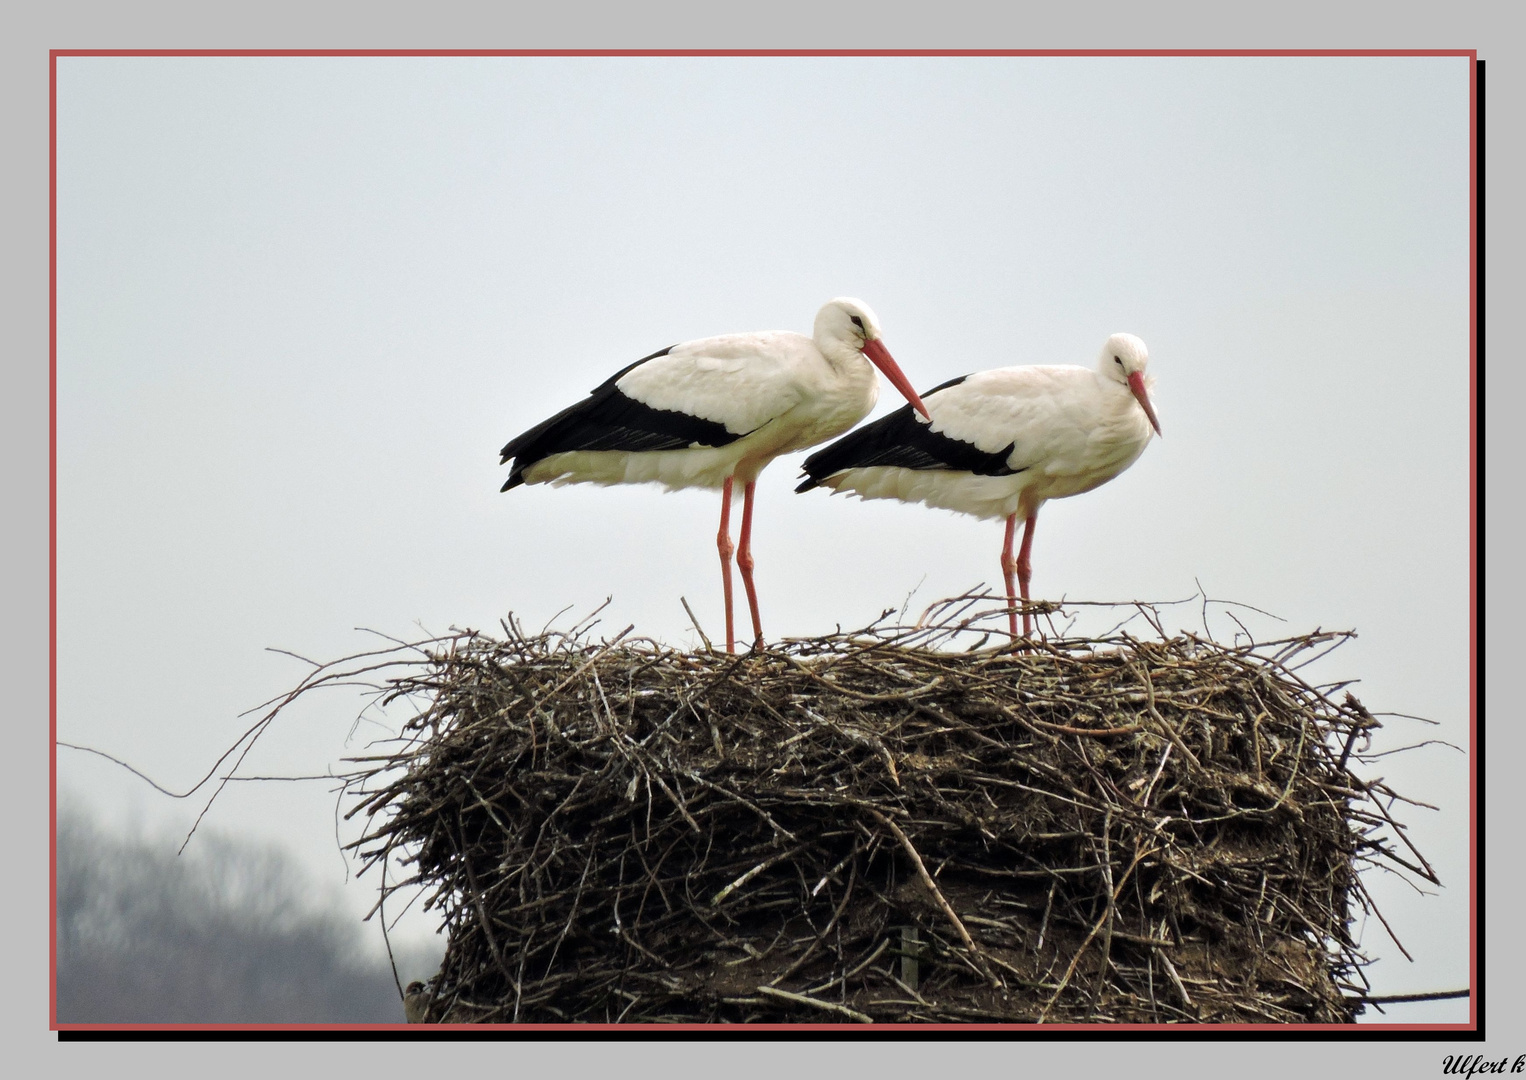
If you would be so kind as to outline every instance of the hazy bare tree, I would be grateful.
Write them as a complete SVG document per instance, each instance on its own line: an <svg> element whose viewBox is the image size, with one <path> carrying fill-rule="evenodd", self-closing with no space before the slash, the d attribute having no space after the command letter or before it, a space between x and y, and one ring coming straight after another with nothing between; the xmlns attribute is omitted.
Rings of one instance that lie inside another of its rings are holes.
<svg viewBox="0 0 1526 1080"><path fill-rule="evenodd" d="M57 853L58 1020L65 1023L184 1023L403 1022L403 1008L388 964L363 949L360 927L331 904L316 904L292 860L279 850L201 832L184 855L176 857L177 840L124 839L97 826L74 807L60 807ZM398 956L402 979L428 974L431 957Z"/></svg>

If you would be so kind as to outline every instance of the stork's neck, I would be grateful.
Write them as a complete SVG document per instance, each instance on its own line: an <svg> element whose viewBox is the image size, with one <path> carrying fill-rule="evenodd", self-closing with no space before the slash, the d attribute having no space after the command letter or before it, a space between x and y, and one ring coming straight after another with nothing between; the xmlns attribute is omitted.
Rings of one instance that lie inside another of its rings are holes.
<svg viewBox="0 0 1526 1080"><path fill-rule="evenodd" d="M872 366L864 356L856 340L852 344L835 337L827 337L824 339L818 338L816 342L818 349L835 371L843 375L856 375L872 372Z"/></svg>

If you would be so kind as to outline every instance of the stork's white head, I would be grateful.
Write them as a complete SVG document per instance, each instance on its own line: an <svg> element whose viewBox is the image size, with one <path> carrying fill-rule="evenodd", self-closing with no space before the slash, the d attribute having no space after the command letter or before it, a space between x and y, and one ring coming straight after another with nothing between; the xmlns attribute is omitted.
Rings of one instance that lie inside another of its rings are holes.
<svg viewBox="0 0 1526 1080"><path fill-rule="evenodd" d="M830 343L847 346L857 351L862 349L865 341L881 339L880 323L872 310L860 300L848 297L840 297L830 301L820 309L814 323L814 337L820 348Z"/></svg>
<svg viewBox="0 0 1526 1080"><path fill-rule="evenodd" d="M1145 376L1148 360L1148 351L1144 342L1135 335L1124 333L1117 333L1110 336L1104 346L1098 362L1099 369L1105 377L1127 385L1145 412L1157 435L1161 434L1161 428L1149 397Z"/></svg>
<svg viewBox="0 0 1526 1080"><path fill-rule="evenodd" d="M922 416L930 420L930 415L911 384L882 343L880 325L872 310L860 300L848 297L840 297L830 301L821 308L815 320L813 335L818 348L826 357L845 349L861 354L873 363Z"/></svg>

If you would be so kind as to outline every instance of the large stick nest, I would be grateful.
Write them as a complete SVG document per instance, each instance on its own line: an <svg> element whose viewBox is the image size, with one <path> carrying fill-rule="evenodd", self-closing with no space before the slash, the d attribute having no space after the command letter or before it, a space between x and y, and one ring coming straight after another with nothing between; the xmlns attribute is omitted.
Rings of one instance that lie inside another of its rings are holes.
<svg viewBox="0 0 1526 1080"><path fill-rule="evenodd" d="M971 621L948 618L934 626L794 640L743 656L681 651L624 635L602 644L578 632L527 633L506 623L502 640L469 631L434 640L386 683L387 699L412 698L419 711L387 753L359 760L347 786L369 824L359 847L366 867L383 863L382 899L409 888L442 914L449 943L440 973L410 995L410 1007L429 1022L1351 1022L1361 1009L1364 959L1349 931L1357 907L1372 910L1357 872L1369 861L1435 881L1388 813L1395 794L1351 772L1377 723L1352 695L1304 682L1298 667L1350 635L1321 633L1231 647L1190 635L1141 641L1128 634L952 652ZM412 863L411 876L388 883L386 867Z"/></svg>

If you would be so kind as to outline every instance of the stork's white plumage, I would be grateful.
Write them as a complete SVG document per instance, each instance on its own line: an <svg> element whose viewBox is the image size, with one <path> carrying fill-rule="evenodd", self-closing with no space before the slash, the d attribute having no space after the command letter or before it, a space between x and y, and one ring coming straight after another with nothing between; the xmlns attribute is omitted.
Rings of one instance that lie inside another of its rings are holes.
<svg viewBox="0 0 1526 1080"><path fill-rule="evenodd" d="M748 596L756 644L762 641L750 543L755 478L777 456L818 444L849 429L871 410L878 396L877 367L924 417L928 411L882 343L879 322L867 305L853 298L837 298L820 308L811 337L785 331L727 335L686 342L654 353L621 370L579 402L510 441L502 450L502 464L514 463L504 491L524 483L660 483L670 490L689 487L720 488L723 494L718 547L722 564L728 651L734 651L730 560L734 549ZM728 528L734 484L739 479L744 486L743 518L737 547L733 549Z"/></svg>
<svg viewBox="0 0 1526 1080"><path fill-rule="evenodd" d="M1002 565L1007 591L1011 632L1017 637L1014 570L1026 604L1031 573L1030 554L1038 508L1047 500L1084 493L1112 479L1138 459L1152 435L1161 433L1145 372L1149 356L1144 342L1131 334L1114 334L1107 340L1095 368L1070 365L1015 367L984 371L945 383L922 396L932 417L930 423L904 408L848 435L807 458L801 492L820 485L866 498L893 498L1007 521ZM1020 556L1011 557L1017 518L1026 520ZM1031 634L1031 620L1024 610L1023 634Z"/></svg>

